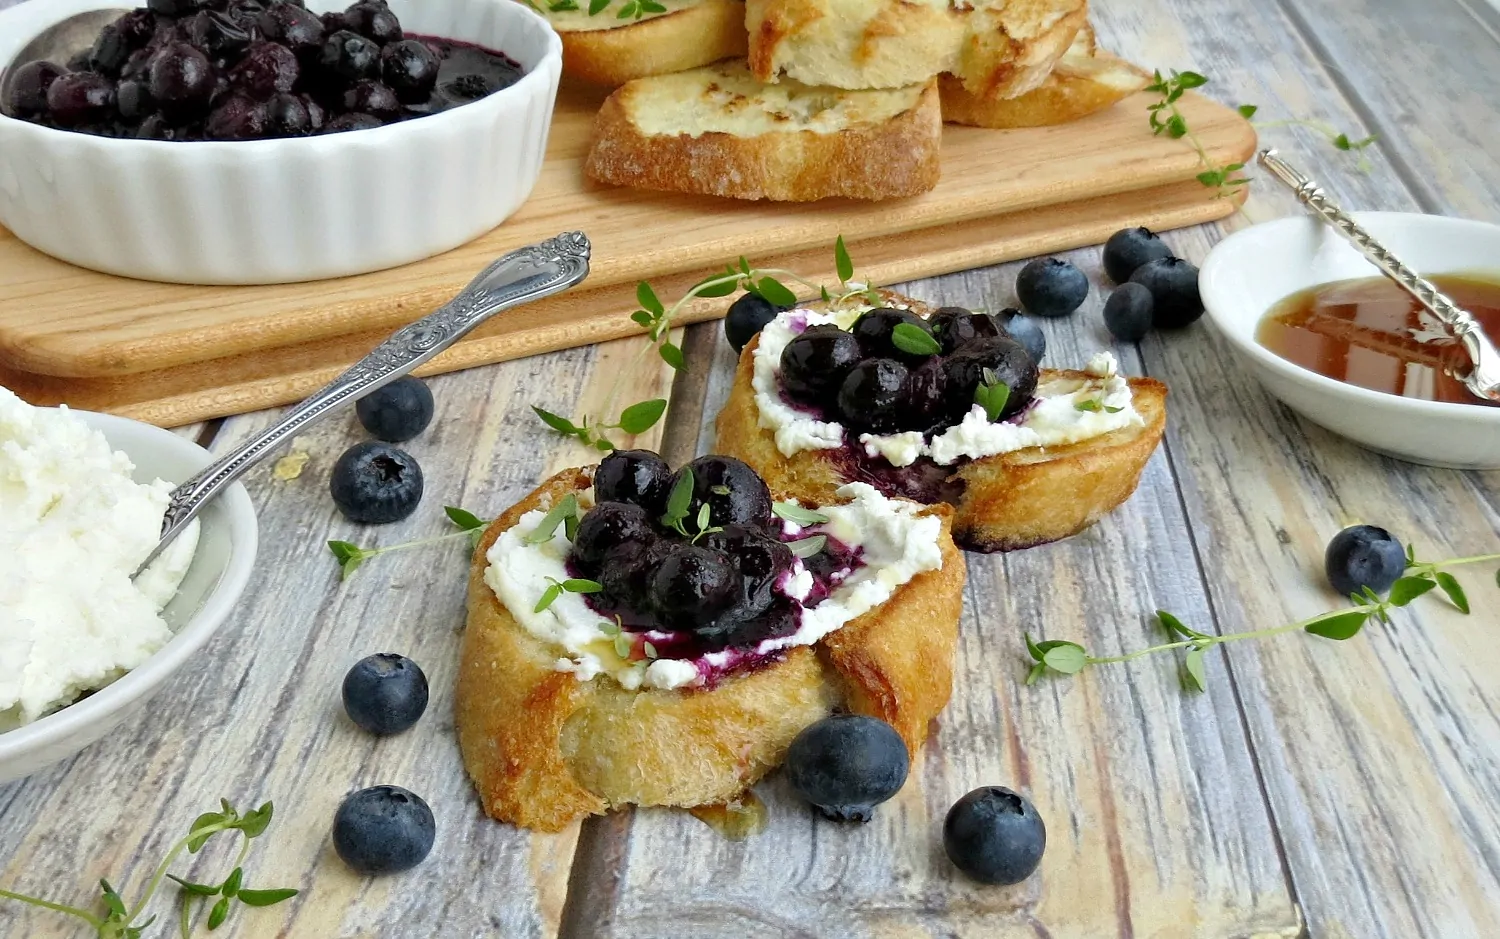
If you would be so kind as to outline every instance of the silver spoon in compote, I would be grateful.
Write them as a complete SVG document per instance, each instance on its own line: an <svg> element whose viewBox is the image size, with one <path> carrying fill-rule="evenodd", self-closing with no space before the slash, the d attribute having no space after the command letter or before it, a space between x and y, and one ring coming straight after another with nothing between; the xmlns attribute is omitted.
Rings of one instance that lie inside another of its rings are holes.
<svg viewBox="0 0 1500 939"><path fill-rule="evenodd" d="M1294 192L1303 205L1341 234L1372 263L1441 322L1465 349L1471 365L1466 374L1450 373L1478 398L1500 403L1500 353L1472 315L1458 306L1435 286L1401 261L1327 196L1320 186L1277 155L1273 148L1258 153L1258 162Z"/></svg>

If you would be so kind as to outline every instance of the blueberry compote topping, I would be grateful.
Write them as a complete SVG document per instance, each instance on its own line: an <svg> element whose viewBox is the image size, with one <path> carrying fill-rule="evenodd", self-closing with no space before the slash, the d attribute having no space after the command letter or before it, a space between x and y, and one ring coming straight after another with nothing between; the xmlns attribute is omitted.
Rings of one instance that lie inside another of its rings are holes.
<svg viewBox="0 0 1500 939"><path fill-rule="evenodd" d="M778 369L784 398L823 421L840 423L851 431L842 448L819 451L838 463L845 478L871 484L883 493L929 503L957 500L963 489L952 468L922 457L908 466L895 467L882 457L870 457L857 439L859 434L921 433L926 440L961 421L974 405L980 384L998 380L1009 388L1009 396L997 420L1020 420L1033 403L1040 372L1036 360L1020 337L1013 336L999 318L957 307L942 307L926 320L909 311L879 308L864 313L845 331L832 324L812 325L785 346ZM930 337L931 342L901 340L897 328L902 325Z"/></svg>
<svg viewBox="0 0 1500 939"><path fill-rule="evenodd" d="M618 621L627 632L645 634L658 658L691 659L730 649L752 654L761 641L791 636L800 626L800 610L820 603L861 564L859 552L825 536L823 549L801 560L788 545L818 533L784 525L773 516L770 493L762 479L742 461L722 456L703 456L673 474L659 456L646 450L615 451L603 459L594 477L596 504L579 523L567 567L574 576L596 580L604 589L583 599L598 613ZM790 593L800 570L811 576L811 586L800 598ZM688 500L673 513L674 502Z"/></svg>
<svg viewBox="0 0 1500 939"><path fill-rule="evenodd" d="M39 61L18 65L0 109L9 116L57 128L104 136L168 140L240 140L291 137L371 128L436 113L479 99L519 80L522 69L504 54L457 41L408 34L382 0L361 0L340 13L314 15L297 0L150 0L149 5L126 13L102 29L91 48L65 65Z"/></svg>

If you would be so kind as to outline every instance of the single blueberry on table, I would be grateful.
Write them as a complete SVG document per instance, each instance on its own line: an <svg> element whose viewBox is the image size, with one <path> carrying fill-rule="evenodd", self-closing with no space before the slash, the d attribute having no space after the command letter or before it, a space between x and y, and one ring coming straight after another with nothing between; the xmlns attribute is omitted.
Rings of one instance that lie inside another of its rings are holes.
<svg viewBox="0 0 1500 939"><path fill-rule="evenodd" d="M950 809L944 824L944 848L952 863L971 878L985 884L1008 885L1019 883L1031 875L1039 864L1046 847L1046 830L1043 821L1030 801L1005 787L982 787L967 794Z"/></svg>
<svg viewBox="0 0 1500 939"><path fill-rule="evenodd" d="M1173 253L1157 234L1144 227L1137 227L1117 232L1109 238L1103 249L1102 258L1105 272L1115 284L1127 283L1135 271L1148 262L1171 257Z"/></svg>
<svg viewBox="0 0 1500 939"><path fill-rule="evenodd" d="M1111 293L1104 306L1103 316L1106 327L1115 338L1127 342L1136 342L1145 337L1152 327L1154 319L1154 299L1149 289L1138 283L1127 282Z"/></svg>
<svg viewBox="0 0 1500 939"><path fill-rule="evenodd" d="M431 809L422 798L401 787L382 785L357 791L346 797L337 811L332 830L332 839L336 852L355 871L365 874L386 874L407 870L422 862L430 852L435 840L436 826Z"/></svg>
<svg viewBox="0 0 1500 939"><path fill-rule="evenodd" d="M1086 275L1070 262L1055 258L1039 258L1030 262L1021 270L1016 282L1016 292L1022 306L1033 315L1052 318L1066 316L1074 312L1088 296L1089 284Z"/></svg>
<svg viewBox="0 0 1500 939"><path fill-rule="evenodd" d="M909 755L904 741L891 725L874 717L852 714L840 714L825 718L807 727L796 736L788 748L785 763L788 780L795 792L826 817L838 821L866 822L871 818L875 806L893 797L905 783L909 769Z"/></svg>
<svg viewBox="0 0 1500 939"><path fill-rule="evenodd" d="M724 320L725 335L732 347L737 353L742 351L746 344L781 312L787 308L776 305L756 294L746 293L736 299L729 307Z"/></svg>
<svg viewBox="0 0 1500 939"><path fill-rule="evenodd" d="M1130 282L1143 285L1151 292L1153 299L1153 325L1158 328L1177 329L1191 324L1202 316L1204 309L1199 292L1197 267L1186 261L1173 257L1151 261L1143 265L1132 274Z"/></svg>
<svg viewBox="0 0 1500 939"><path fill-rule="evenodd" d="M1362 592L1367 587L1379 595L1387 592L1406 569L1407 557L1403 545L1385 529L1368 525L1359 525L1343 529L1329 542L1325 554L1325 571L1330 585L1343 596Z"/></svg>
<svg viewBox="0 0 1500 939"><path fill-rule="evenodd" d="M336 505L345 516L355 522L380 524L404 519L414 511L423 494L423 476L419 465L409 453L383 443L366 442L351 447L337 460L330 478L330 493Z"/></svg>
<svg viewBox="0 0 1500 939"><path fill-rule="evenodd" d="M419 665L404 656L392 653L380 653L361 659L347 673L342 684L342 701L347 714L356 725L370 733L383 736L401 733L415 724L425 712L429 696L428 680Z"/></svg>

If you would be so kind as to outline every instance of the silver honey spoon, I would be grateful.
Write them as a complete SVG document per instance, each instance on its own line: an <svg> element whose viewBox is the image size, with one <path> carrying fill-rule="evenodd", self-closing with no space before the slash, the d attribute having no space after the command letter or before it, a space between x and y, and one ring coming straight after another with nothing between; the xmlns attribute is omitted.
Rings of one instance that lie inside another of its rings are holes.
<svg viewBox="0 0 1500 939"><path fill-rule="evenodd" d="M381 388L426 363L476 327L502 311L565 291L583 281L589 272L590 242L583 233L574 231L508 253L489 265L449 302L423 318L400 329L337 378L287 412L281 421L215 462L171 491L159 542L137 571L143 571L188 525L208 503L284 441L353 400Z"/></svg>
<svg viewBox="0 0 1500 939"><path fill-rule="evenodd" d="M1320 186L1277 155L1274 149L1259 151L1258 162L1291 190L1306 207L1341 234L1372 263L1436 317L1464 347L1472 366L1465 375L1452 375L1477 397L1500 403L1500 353L1472 316L1394 255L1327 196Z"/></svg>

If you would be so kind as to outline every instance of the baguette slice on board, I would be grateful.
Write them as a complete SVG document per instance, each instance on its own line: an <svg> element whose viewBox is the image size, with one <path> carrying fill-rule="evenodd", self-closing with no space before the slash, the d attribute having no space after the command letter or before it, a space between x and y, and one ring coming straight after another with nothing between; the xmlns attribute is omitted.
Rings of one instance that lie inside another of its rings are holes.
<svg viewBox="0 0 1500 939"><path fill-rule="evenodd" d="M637 78L686 70L747 54L744 0L657 0L666 10L661 14L648 14L639 19L620 19L617 12L624 0L617 0L591 16L589 0L579 0L574 9L556 10L546 3L536 7L562 38L564 73L592 83L613 87Z"/></svg>
<svg viewBox="0 0 1500 939"><path fill-rule="evenodd" d="M919 194L937 186L940 169L941 118L936 82L894 90L853 92L807 86L788 80L770 86L752 79L743 62L733 61L690 71L631 81L612 94L599 112L585 168L594 181L645 189L684 192L752 200L803 202L838 196L874 200Z"/></svg>
<svg viewBox="0 0 1500 939"><path fill-rule="evenodd" d="M748 0L746 7L751 71L764 82L786 77L809 84L854 89L899 87L919 83L944 72L956 75L971 94L992 98L1014 97L1039 86L1087 21L1086 0L977 0L959 5L946 0Z"/></svg>
<svg viewBox="0 0 1500 939"><path fill-rule="evenodd" d="M484 580L488 548L526 513L592 487L591 471L575 468L557 474L492 523L474 552L469 582L468 620L461 650L456 698L456 726L463 758L487 812L497 819L544 831L559 831L580 817L631 804L690 807L731 801L781 762L795 734L840 706L885 720L895 727L914 756L950 696L966 567L964 559L947 534L951 511L941 505L929 511L943 518L942 567L916 575L883 603L812 645L794 648L782 659L724 679L710 689L628 691L606 675L583 681L554 667L559 653L520 625Z"/></svg>

